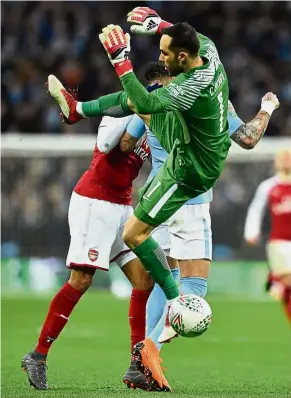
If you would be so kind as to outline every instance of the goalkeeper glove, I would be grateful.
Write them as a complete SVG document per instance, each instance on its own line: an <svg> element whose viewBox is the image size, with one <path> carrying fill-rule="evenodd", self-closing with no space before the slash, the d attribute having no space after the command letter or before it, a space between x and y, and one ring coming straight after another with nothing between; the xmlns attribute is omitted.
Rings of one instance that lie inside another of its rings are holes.
<svg viewBox="0 0 291 398"><path fill-rule="evenodd" d="M132 71L132 65L128 57L131 48L130 45L130 35L124 33L120 26L110 24L106 27L102 29L102 33L98 36L101 42L106 51L108 56L111 63L115 69L119 77L120 77Z"/></svg>
<svg viewBox="0 0 291 398"><path fill-rule="evenodd" d="M147 7L135 7L127 16L127 22L131 23L132 25L130 29L133 33L141 35L148 35L161 34L161 29L168 27L173 25L168 22L162 20L155 10Z"/></svg>

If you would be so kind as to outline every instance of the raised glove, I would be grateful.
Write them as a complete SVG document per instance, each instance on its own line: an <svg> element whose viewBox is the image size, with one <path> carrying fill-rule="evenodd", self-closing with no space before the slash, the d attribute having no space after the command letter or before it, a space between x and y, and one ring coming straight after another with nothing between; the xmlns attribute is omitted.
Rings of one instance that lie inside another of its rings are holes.
<svg viewBox="0 0 291 398"><path fill-rule="evenodd" d="M123 75L132 71L132 65L128 58L130 51L130 36L127 32L125 35L120 26L111 24L106 27L102 29L102 33L98 36L101 42L107 53L111 63L114 67L119 77Z"/></svg>
<svg viewBox="0 0 291 398"><path fill-rule="evenodd" d="M133 33L141 35L148 35L161 34L162 29L172 25L172 24L162 20L155 10L147 7L135 7L127 16L127 22L131 23L132 25L130 29Z"/></svg>

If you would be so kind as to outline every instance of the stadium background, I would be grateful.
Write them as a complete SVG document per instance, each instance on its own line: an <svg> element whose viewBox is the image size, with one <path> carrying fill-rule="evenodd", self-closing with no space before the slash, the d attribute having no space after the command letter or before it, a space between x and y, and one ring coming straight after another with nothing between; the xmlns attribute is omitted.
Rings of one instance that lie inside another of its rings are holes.
<svg viewBox="0 0 291 398"><path fill-rule="evenodd" d="M264 250L268 219L265 223L264 238L258 247L250 248L245 245L242 234L247 207L258 184L273 173L272 160L276 148L290 142L291 134L291 37L290 32L291 2L71 2L6 2L1 2L2 35L1 52L2 205L1 217L2 227L2 338L6 341L2 360L5 365L3 379L5 397L30 396L21 377L15 374L15 364L34 341L53 290L63 283L67 276L64 264L69 242L67 211L72 188L91 160L90 152L76 155L71 149L71 141L78 137L94 141L99 120L91 119L74 126L60 124L59 109L46 93L45 82L48 74L55 74L69 87L79 86L79 100L88 100L120 89L120 84L99 42L97 34L108 23L120 24L126 30L125 14L137 5L146 5L156 9L164 19L175 22L186 20L215 41L229 78L230 97L240 117L247 122L258 112L262 95L269 91L276 93L282 104L273 116L264 140L264 148L245 153L239 152L240 160L232 156L214 190L214 200L211 206L215 262L212 268L209 300L215 311L216 320L211 333L195 344L195 355L206 355L193 377L179 352L173 351L180 371L174 380L180 388L192 378L201 396L236 396L289 397L290 374L285 353L290 352L290 345L287 341L287 326L277 304L268 299L263 287L267 270ZM108 396L107 383L116 383L117 393L123 395L116 372L125 370L128 353L116 354L118 344L127 344L126 321L126 302L118 302L109 295L98 290L82 302L64 334L68 339L57 345L52 357L61 373L51 368L51 376L57 378L61 393L54 390L52 396L81 395L85 388L88 396L95 396L92 382L99 380L99 396ZM138 76L142 77L145 62L159 58L158 37L132 37L131 59ZM98 355L102 357L101 380L93 353L87 348L79 348L79 328L87 344L96 344L96 336L108 336L117 325L124 331L113 341L107 340L122 364L118 369L109 362L110 355L98 345ZM129 291L117 269L113 267L110 274L98 272L95 278L95 286L105 288L111 286L115 293L127 295ZM78 387L71 390L67 371L74 362L73 350L89 372L88 376L81 375L74 380ZM65 136L68 140L68 150L57 156L47 155L48 137L52 137L55 147ZM149 170L148 164L135 182L134 199ZM37 144L32 151L25 152L22 146L35 140ZM105 318L101 325L89 310L97 305L98 320ZM215 350L205 354L205 343ZM31 296L31 291L45 293L40 296ZM104 377L103 367L109 370ZM233 300L241 300L234 307ZM67 384L62 386L62 376Z"/></svg>
<svg viewBox="0 0 291 398"><path fill-rule="evenodd" d="M118 23L126 29L125 14L137 4L129 2L115 2L112 16L112 2L2 2L2 94L2 128L3 140L13 133L28 134L41 135L44 149L47 134L54 134L56 143L60 135L96 134L99 119L91 119L74 126L60 124L59 109L46 92L44 84L49 73L55 74L69 87L79 87L79 100L88 100L120 89L120 84L98 40L97 33L109 22ZM275 91L282 105L271 120L266 137L291 137L291 92L290 71L291 65L290 2L196 2L183 7L181 2L153 2L152 6L168 21L187 20L215 41L229 77L230 96L240 117L246 121L251 120L259 109L260 99L267 91ZM69 240L67 212L71 192L79 177L89 164L91 156L87 153L77 157L71 155L54 158L47 157L44 150L42 157L22 155L21 151L8 158L3 151L2 170L2 258L52 257L65 258ZM255 155L248 151L244 162L229 162L215 189L214 200L211 207L214 243L214 260L264 260L264 241L256 248L247 248L243 241L242 234L247 207L259 182L273 173L270 156L263 161L253 162ZM131 56L137 74L142 78L145 62L159 58L158 37L133 37ZM140 186L148 171L146 166L134 187ZM136 203L136 188L133 197Z"/></svg>

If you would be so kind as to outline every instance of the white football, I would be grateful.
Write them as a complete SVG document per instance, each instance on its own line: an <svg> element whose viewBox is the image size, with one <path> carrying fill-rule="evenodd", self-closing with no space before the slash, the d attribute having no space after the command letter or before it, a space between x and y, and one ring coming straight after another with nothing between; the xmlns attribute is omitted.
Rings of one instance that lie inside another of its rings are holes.
<svg viewBox="0 0 291 398"><path fill-rule="evenodd" d="M171 325L176 332L180 335L184 337L195 337L199 336L205 332L208 328L211 322L212 316L212 311L210 306L205 299L196 295L192 294L182 295L177 298L173 302L170 307L169 314L169 320Z"/></svg>

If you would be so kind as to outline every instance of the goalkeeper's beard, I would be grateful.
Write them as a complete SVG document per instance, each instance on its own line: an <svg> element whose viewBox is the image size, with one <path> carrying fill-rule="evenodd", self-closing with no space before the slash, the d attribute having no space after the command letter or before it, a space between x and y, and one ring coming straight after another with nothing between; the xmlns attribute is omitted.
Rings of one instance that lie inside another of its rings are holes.
<svg viewBox="0 0 291 398"><path fill-rule="evenodd" d="M168 65L166 63L165 65L170 74L170 76L174 77L178 75L183 72L183 65L176 61Z"/></svg>

